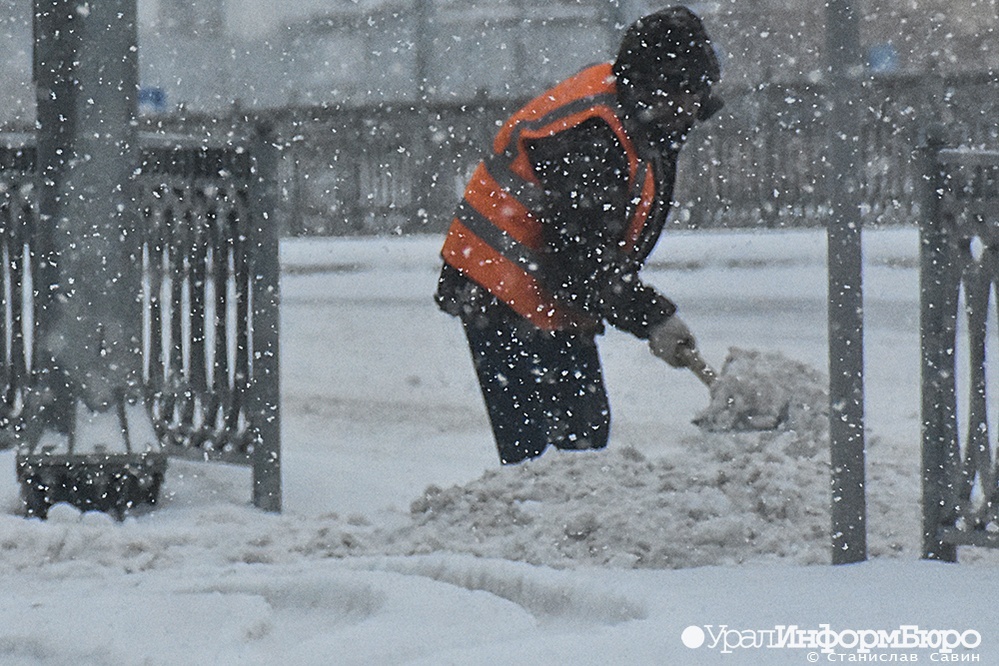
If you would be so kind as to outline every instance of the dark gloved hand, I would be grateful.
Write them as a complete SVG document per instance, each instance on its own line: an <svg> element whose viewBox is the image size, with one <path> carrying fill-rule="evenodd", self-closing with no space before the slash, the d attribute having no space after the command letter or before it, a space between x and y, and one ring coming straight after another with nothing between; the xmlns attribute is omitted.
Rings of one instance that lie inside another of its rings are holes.
<svg viewBox="0 0 999 666"><path fill-rule="evenodd" d="M686 367L689 361L686 351L696 348L696 342L690 330L680 317L674 314L657 325L650 329L648 341L651 352L674 368Z"/></svg>

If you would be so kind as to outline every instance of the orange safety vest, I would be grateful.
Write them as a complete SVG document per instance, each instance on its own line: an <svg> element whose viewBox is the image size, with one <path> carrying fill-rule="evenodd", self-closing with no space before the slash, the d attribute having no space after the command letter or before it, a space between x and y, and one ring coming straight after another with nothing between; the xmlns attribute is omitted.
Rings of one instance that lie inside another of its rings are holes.
<svg viewBox="0 0 999 666"><path fill-rule="evenodd" d="M555 135L593 118L605 119L625 149L629 165L630 221L621 242L624 252L635 257L655 198L655 180L652 165L640 158L621 121L611 64L607 63L589 67L533 99L509 118L495 137L491 153L475 169L456 212L441 253L444 261L490 292L539 328L549 331L580 327L590 329L600 325L590 315L557 300L539 277L543 272L542 256L545 251L540 216L537 212L541 189L525 148L525 142Z"/></svg>

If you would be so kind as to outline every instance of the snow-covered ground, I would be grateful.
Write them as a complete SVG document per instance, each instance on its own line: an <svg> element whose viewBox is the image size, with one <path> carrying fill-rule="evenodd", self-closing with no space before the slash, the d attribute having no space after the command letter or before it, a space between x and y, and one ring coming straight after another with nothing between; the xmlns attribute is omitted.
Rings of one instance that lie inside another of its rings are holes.
<svg viewBox="0 0 999 666"><path fill-rule="evenodd" d="M834 568L829 563L828 440L819 420L805 418L792 432L706 432L691 422L709 406L709 393L691 373L670 369L650 355L644 344L613 330L600 341L613 413L611 445L606 452L552 453L520 466L500 469L460 327L433 306L439 238L292 240L284 242L282 338L284 514L271 516L249 507L249 470L172 461L159 506L119 522L57 505L47 522L21 519L11 451L0 457L0 566L0 664L801 664L897 658L925 662L964 658L999 664L999 631L992 620L999 574L994 553L962 548L958 566L920 561L918 280L915 230L865 232L869 563ZM644 275L678 302L708 361L720 367L732 348L765 351L771 364L825 374L827 359L825 237L821 231L676 233L665 236ZM913 646L912 640L959 636L973 647L949 652ZM880 630L897 641L864 654L850 642ZM831 654L807 645L810 631L841 639ZM776 643L792 624L805 632L796 647L753 647ZM798 393L805 409L824 407L810 384Z"/></svg>

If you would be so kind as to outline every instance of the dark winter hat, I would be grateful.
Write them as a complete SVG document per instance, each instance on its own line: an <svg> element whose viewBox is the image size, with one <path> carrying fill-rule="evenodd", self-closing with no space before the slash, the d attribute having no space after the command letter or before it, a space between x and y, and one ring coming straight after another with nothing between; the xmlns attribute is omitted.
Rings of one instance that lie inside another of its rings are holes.
<svg viewBox="0 0 999 666"><path fill-rule="evenodd" d="M698 91L707 89L720 78L720 67L709 37L699 17L686 7L677 6L664 9L643 17L630 26L623 38L613 69L618 82L639 94L657 90L673 90ZM710 100L704 110L718 111L720 100Z"/></svg>

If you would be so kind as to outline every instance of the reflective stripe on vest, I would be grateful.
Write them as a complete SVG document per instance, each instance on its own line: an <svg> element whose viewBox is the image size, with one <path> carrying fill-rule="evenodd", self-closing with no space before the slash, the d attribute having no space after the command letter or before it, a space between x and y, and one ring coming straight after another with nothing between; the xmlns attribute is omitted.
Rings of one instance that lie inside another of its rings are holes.
<svg viewBox="0 0 999 666"><path fill-rule="evenodd" d="M442 258L541 329L594 328L600 324L590 316L558 301L543 285L541 256L545 250L540 221L535 213L540 207L542 192L526 151L527 141L550 137L593 118L601 118L607 122L624 148L628 159L630 196L627 217L629 223L620 244L626 254L634 255L640 244L655 197L655 181L652 167L639 157L621 122L610 64L601 64L586 69L537 97L512 115L499 131L493 143L493 151L476 167L457 210L442 250Z"/></svg>

